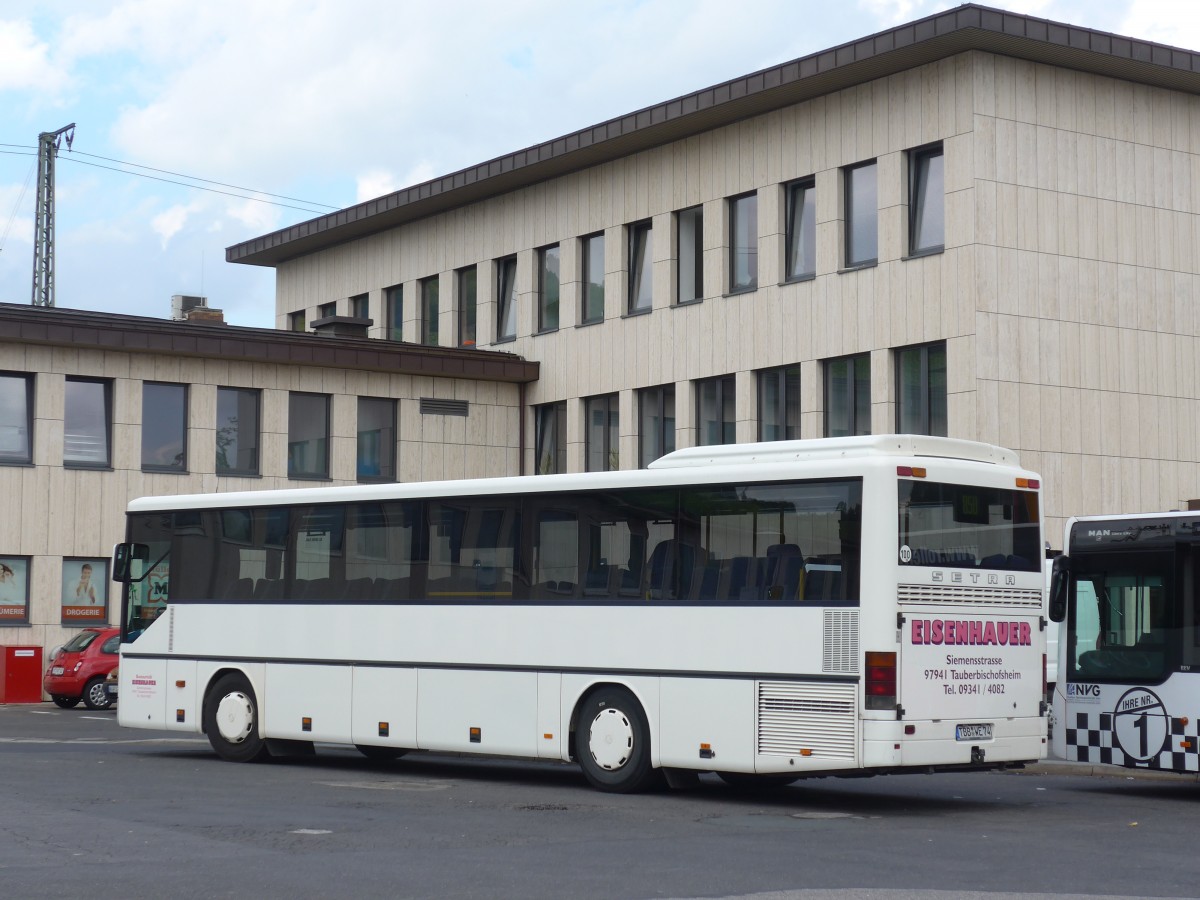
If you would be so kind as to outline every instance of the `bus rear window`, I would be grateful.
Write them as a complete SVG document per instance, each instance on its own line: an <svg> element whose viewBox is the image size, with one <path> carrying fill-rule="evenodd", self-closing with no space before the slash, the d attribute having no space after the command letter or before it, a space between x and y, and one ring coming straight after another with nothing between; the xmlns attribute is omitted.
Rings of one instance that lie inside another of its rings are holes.
<svg viewBox="0 0 1200 900"><path fill-rule="evenodd" d="M904 565L987 569L1017 571L1039 571L1041 557L1038 497L1037 492L902 479L898 484L899 514L899 562Z"/></svg>

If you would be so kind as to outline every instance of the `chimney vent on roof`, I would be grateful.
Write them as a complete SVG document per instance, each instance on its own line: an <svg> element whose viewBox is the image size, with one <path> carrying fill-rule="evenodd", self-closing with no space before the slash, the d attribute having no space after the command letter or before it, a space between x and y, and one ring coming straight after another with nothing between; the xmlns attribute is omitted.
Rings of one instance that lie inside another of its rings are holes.
<svg viewBox="0 0 1200 900"><path fill-rule="evenodd" d="M339 316L335 315L319 318L311 322L311 327L314 332L320 335L347 338L359 338L366 339L368 335L368 330L373 323L373 319L348 316Z"/></svg>
<svg viewBox="0 0 1200 900"><path fill-rule="evenodd" d="M188 312L194 309L207 307L207 297L184 295L173 295L171 299L172 319L179 321L189 319Z"/></svg>

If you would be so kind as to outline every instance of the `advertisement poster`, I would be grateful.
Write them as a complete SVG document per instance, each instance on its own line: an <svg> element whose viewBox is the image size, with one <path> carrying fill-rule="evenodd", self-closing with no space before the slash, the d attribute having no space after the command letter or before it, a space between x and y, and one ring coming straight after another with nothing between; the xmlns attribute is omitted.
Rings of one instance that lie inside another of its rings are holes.
<svg viewBox="0 0 1200 900"><path fill-rule="evenodd" d="M28 622L28 613L29 557L0 557L0 624L22 624Z"/></svg>
<svg viewBox="0 0 1200 900"><path fill-rule="evenodd" d="M102 625L108 623L108 559L63 559L61 596L63 624L84 625Z"/></svg>

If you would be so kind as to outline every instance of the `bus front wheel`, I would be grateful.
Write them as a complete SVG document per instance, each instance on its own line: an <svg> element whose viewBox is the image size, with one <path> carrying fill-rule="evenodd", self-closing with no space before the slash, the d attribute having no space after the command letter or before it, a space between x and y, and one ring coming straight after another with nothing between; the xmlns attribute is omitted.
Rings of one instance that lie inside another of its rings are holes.
<svg viewBox="0 0 1200 900"><path fill-rule="evenodd" d="M576 738L577 754L584 775L595 788L605 792L630 793L646 789L658 781L659 773L651 765L650 734L646 716L639 702L628 690L618 687L602 687L591 693L581 704Z"/></svg>
<svg viewBox="0 0 1200 900"><path fill-rule="evenodd" d="M246 678L237 672L221 677L208 692L204 708L205 731L215 752L224 759L237 762L249 762L265 759L268 754L265 743L259 735L258 708L254 692Z"/></svg>

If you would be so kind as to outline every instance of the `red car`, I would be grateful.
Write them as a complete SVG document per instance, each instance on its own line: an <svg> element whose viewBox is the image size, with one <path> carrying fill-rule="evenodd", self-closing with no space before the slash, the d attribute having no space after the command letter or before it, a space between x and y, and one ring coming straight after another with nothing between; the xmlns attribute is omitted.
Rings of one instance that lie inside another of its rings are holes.
<svg viewBox="0 0 1200 900"><path fill-rule="evenodd" d="M120 637L119 627L103 628L86 628L77 634L54 655L44 676L43 688L57 706L66 709L75 707L81 699L90 710L108 709L114 701L105 688L106 676L117 666Z"/></svg>

